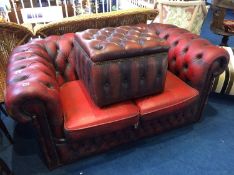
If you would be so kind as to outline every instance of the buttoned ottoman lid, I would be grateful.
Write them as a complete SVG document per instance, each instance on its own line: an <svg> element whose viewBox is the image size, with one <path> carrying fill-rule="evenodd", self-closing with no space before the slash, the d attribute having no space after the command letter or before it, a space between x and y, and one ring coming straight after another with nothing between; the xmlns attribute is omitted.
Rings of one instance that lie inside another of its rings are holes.
<svg viewBox="0 0 234 175"><path fill-rule="evenodd" d="M169 47L168 43L164 40L159 38L157 34L152 31L150 31L146 28L138 26L119 26L121 27L114 28L110 27L101 29L89 29L82 32L76 33L75 40L79 45L86 53L90 59L94 62L106 61L128 57L131 57L145 55L155 53L165 52L168 51Z"/></svg>

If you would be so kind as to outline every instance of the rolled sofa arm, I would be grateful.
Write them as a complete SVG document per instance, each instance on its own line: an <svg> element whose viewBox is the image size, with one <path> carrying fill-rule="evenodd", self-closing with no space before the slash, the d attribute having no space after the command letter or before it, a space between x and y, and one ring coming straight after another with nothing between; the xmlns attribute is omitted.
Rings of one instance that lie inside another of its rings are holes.
<svg viewBox="0 0 234 175"><path fill-rule="evenodd" d="M43 46L43 40L37 40L32 42L18 47L14 49L10 57L8 65L7 74L7 84L5 94L5 100L6 108L10 116L19 122L27 122L31 120L33 116L40 115L38 116L46 114L51 118L48 120L54 120L53 122L57 123L62 121L62 111L59 96L59 88L58 84L56 80L55 69L52 63L52 60L47 52Z"/></svg>
<svg viewBox="0 0 234 175"><path fill-rule="evenodd" d="M207 40L201 38L197 35L190 32L184 29L171 25L154 23L149 25L150 30L154 30L159 36L161 38L165 39L169 42L170 46L168 58L168 69L187 83L200 91L207 89L208 84L211 84L212 78L222 73L226 68L228 64L229 60L229 55L227 51L212 44Z"/></svg>

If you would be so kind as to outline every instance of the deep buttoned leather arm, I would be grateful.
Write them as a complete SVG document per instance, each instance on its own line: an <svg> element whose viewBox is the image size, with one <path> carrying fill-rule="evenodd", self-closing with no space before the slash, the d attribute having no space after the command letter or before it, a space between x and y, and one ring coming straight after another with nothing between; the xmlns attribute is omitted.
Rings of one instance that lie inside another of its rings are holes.
<svg viewBox="0 0 234 175"><path fill-rule="evenodd" d="M197 35L190 32L185 29L179 28L175 26L163 24L154 23L148 26L149 28L159 35L159 37L165 39L169 42L170 46L168 58L168 69L187 83L202 92L208 86L207 83L211 84L212 78L222 73L226 68L228 64L229 60L229 54L224 49L219 47L212 44L207 40L201 38Z"/></svg>
<svg viewBox="0 0 234 175"><path fill-rule="evenodd" d="M5 94L5 102L7 111L12 118L19 122L25 123L31 121L34 117L38 117L40 121L50 124L54 134L60 138L63 134L63 113L60 101L59 92L59 87L67 81L78 79L75 73L74 53L73 48L73 42L74 34L69 33L62 36L51 36L44 39L39 39L33 40L26 44L15 48L10 56L7 71L7 84Z"/></svg>
<svg viewBox="0 0 234 175"><path fill-rule="evenodd" d="M52 60L47 52L43 47L44 42L42 40L38 40L18 47L14 50L10 57L8 65L7 74L7 85L6 89L5 98L6 107L10 116L16 120L20 122L28 122L34 117L43 113L45 113L50 116L54 116L61 117L62 113L61 108L59 97L59 87L57 82L55 73L55 69L52 63Z"/></svg>

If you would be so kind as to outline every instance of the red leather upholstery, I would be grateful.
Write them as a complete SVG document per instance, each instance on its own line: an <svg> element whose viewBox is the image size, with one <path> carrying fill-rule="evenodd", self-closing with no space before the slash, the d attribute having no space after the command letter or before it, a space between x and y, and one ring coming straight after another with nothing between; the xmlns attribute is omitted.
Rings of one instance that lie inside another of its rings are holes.
<svg viewBox="0 0 234 175"><path fill-rule="evenodd" d="M46 114L50 123L51 123L53 131L57 137L61 137L63 134L63 130L60 126L62 125L63 121L62 111L59 96L59 86L65 82L76 79L74 57L73 45L72 41L74 37L74 34L66 34L62 36L51 36L44 39L36 39L31 41L27 44L18 47L14 49L9 60L7 72L7 86L5 99L6 107L8 110L8 114L20 122L27 122L31 120L33 116L42 116Z"/></svg>
<svg viewBox="0 0 234 175"><path fill-rule="evenodd" d="M176 26L153 23L147 26L158 34L160 38L164 38L169 42L170 46L168 58L168 69L177 76L190 85L200 91L204 90L211 76L220 74L227 65L229 56L227 52L223 49L213 45L208 41L204 39L199 38L199 36L191 33L185 29L177 28Z"/></svg>
<svg viewBox="0 0 234 175"><path fill-rule="evenodd" d="M93 62L97 62L123 58L127 57L127 58L131 57L144 55L168 51L169 47L167 43L152 31L147 31L149 29L135 26L121 26L114 28L110 27L101 29L89 29L82 32L76 33L75 40L85 51L88 56Z"/></svg>
<svg viewBox="0 0 234 175"><path fill-rule="evenodd" d="M141 26L167 40L170 45L168 60L169 59L168 69L175 75L192 87L199 91L198 100L194 90L183 85L186 90L180 91L177 89L183 87L180 80L180 86L175 88L181 96L174 98L174 104L168 103L169 98L154 98L149 101L139 101L138 104L141 108L142 112L152 109L157 112L152 113L158 116L153 120L144 121L144 119L151 118L150 114L145 114L137 128L133 130L132 125L138 121L136 106L130 103L125 104L125 106L132 106L123 110L117 110L120 106L113 109L102 112L95 108L88 107L91 106L86 97L84 97L85 101L78 108L86 113L95 111L95 116L99 116L94 119L81 116L79 122L73 123L80 127L79 133L78 131L71 132L68 128L76 127L69 124L64 133L64 120L73 122L77 119L67 120L65 111L69 111L69 116L77 111L70 111L78 101L68 101L75 96L70 90L66 90L67 95L62 95L63 89L73 81L78 79L77 72L81 71L82 74L88 74L91 69L91 64L85 67L75 70L75 58L73 42L74 34L68 34L61 36L53 36L39 40L32 40L27 44L15 48L9 59L9 64L7 70L7 83L5 97L5 102L7 110L12 118L20 122L27 122L32 120L39 137L39 140L47 162L50 167L60 166L61 164L69 162L78 158L109 149L114 146L177 127L196 121L200 118L215 76L224 71L229 60L229 55L225 50L215 46L184 29L180 29L175 26L162 24L141 25ZM115 65L112 72L105 71L105 76L101 77L100 81L104 91L108 91L116 86L108 84L112 79L112 75L121 71L123 79L122 85L128 88L128 92L131 92L136 85L130 86L129 77L126 75L130 69L125 65L120 69ZM145 88L151 81L145 76L147 71L151 75L161 76L157 65L150 67L145 67L151 63L137 65L143 71L135 72L131 78L141 77L142 87ZM90 132L94 135L106 133L106 136L90 138L81 142L76 138L90 136ZM124 120L117 122L108 123L110 115L115 119L120 116L125 116ZM66 102L67 106L62 108L61 98L70 98ZM116 129L122 129L120 128L130 127L116 132L110 132ZM186 99L190 104L177 102ZM131 118L126 117L129 111L133 114ZM86 130L80 129L88 126L94 126ZM172 105L170 107L163 109L164 105ZM177 80L173 79L169 81L177 82ZM194 95L189 96L188 91ZM165 92L165 96L171 92ZM95 125L87 125L92 122ZM102 115L103 121L99 120ZM70 138L74 139L70 143ZM83 109L89 109L87 112ZM87 104L88 108L84 108ZM64 84L63 88L59 89ZM187 97L183 99L180 97ZM86 124L81 121L87 122Z"/></svg>
<svg viewBox="0 0 234 175"><path fill-rule="evenodd" d="M142 120L146 120L156 118L169 113L174 112L192 104L192 103L196 102L197 99L199 94L197 90L189 86L170 72L168 71L167 73L165 87L164 92L160 94L151 96L147 96L147 97L135 100L136 105L139 107Z"/></svg>
<svg viewBox="0 0 234 175"><path fill-rule="evenodd" d="M81 81L72 81L65 84L60 88L60 95L63 109L64 113L64 128L66 132L68 137L74 139L79 139L84 138L93 137L97 135L101 135L105 133L123 129L124 128L132 126L132 127L138 122L139 118L139 111L137 107L131 102L125 102L116 104L102 109L95 105L91 99L87 91Z"/></svg>

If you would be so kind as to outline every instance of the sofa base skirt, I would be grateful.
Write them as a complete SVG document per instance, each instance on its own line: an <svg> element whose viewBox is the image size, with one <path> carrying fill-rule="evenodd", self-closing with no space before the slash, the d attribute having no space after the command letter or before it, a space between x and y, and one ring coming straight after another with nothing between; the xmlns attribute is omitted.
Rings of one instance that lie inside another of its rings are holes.
<svg viewBox="0 0 234 175"><path fill-rule="evenodd" d="M96 137L82 140L78 141L74 141L68 140L67 142L56 144L57 151L60 158L60 162L59 166L73 162L76 160L96 154L104 152L109 150L115 147L136 141L143 138L149 137L155 135L186 125L193 123L199 120L200 116L197 115L198 103L196 102L184 108L169 115L160 116L152 120L140 122L138 126L132 127L127 128L119 131L110 133Z"/></svg>

